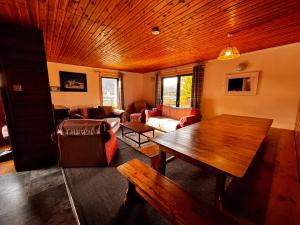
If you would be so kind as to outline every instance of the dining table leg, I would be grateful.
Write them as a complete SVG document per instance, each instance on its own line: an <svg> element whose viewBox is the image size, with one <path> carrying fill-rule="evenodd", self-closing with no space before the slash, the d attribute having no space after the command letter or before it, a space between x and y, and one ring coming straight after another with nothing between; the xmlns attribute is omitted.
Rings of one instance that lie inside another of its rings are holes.
<svg viewBox="0 0 300 225"><path fill-rule="evenodd" d="M165 175L166 169L166 152L162 151L160 151L159 159L159 163L160 165L158 171L160 173L163 175Z"/></svg>
<svg viewBox="0 0 300 225"><path fill-rule="evenodd" d="M225 192L226 176L225 174L220 174L219 172L216 177L216 183L215 200L215 207L220 210L222 210L222 205L223 197Z"/></svg>

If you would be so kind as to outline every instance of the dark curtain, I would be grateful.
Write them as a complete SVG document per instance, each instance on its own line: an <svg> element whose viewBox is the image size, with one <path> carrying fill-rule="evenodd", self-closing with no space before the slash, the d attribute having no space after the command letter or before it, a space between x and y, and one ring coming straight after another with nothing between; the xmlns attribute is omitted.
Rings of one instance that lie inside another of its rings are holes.
<svg viewBox="0 0 300 225"><path fill-rule="evenodd" d="M156 72L155 75L156 78L155 83L155 104L156 106L161 104L162 103L161 88L161 77L159 72Z"/></svg>
<svg viewBox="0 0 300 225"><path fill-rule="evenodd" d="M125 109L124 96L124 78L123 80L124 74L121 72L119 72L119 108L121 109Z"/></svg>
<svg viewBox="0 0 300 225"><path fill-rule="evenodd" d="M200 108L201 99L203 86L204 70L204 66L202 65L196 65L198 66L194 66L193 70L192 81L192 90L191 103L191 107L194 108Z"/></svg>

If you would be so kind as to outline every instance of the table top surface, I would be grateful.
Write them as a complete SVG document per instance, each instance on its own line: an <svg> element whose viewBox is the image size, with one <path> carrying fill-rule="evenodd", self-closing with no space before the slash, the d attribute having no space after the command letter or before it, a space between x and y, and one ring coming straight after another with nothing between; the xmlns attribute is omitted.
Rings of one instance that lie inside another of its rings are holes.
<svg viewBox="0 0 300 225"><path fill-rule="evenodd" d="M125 123L121 123L121 127L122 126L131 130L137 133L142 133L151 131L155 130L155 128L140 122L123 122Z"/></svg>
<svg viewBox="0 0 300 225"><path fill-rule="evenodd" d="M236 177L243 177L262 143L272 123L272 119L268 119L229 115L220 115L208 120L204 120L200 122L157 137L150 140L152 141L160 146L160 150L164 151L193 164L200 166L207 166L214 169L219 172Z"/></svg>

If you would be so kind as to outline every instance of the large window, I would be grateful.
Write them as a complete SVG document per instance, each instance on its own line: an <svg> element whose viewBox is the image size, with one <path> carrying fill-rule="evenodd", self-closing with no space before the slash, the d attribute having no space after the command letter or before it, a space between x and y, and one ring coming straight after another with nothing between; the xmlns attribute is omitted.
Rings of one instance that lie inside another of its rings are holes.
<svg viewBox="0 0 300 225"><path fill-rule="evenodd" d="M163 104L166 105L170 106L187 108L190 107L191 103L191 99L192 79L192 75L178 75L180 76L171 77L167 77L162 79L162 96Z"/></svg>
<svg viewBox="0 0 300 225"><path fill-rule="evenodd" d="M103 106L110 106L117 107L118 105L118 79L116 78L101 78L102 84L102 98Z"/></svg>

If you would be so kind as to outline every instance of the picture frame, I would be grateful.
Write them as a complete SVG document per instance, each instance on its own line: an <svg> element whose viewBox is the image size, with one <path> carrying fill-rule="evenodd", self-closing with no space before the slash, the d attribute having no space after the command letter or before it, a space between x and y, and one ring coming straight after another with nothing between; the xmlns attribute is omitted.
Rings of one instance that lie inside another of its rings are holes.
<svg viewBox="0 0 300 225"><path fill-rule="evenodd" d="M61 91L66 92L87 92L87 83L86 74L82 73L69 72L63 71L59 71L61 88L60 89Z"/></svg>
<svg viewBox="0 0 300 225"><path fill-rule="evenodd" d="M228 95L248 95L252 96L257 94L257 90L259 77L259 73L260 72L257 71L253 72L247 72L241 73L227 74L225 77L225 94Z"/></svg>

